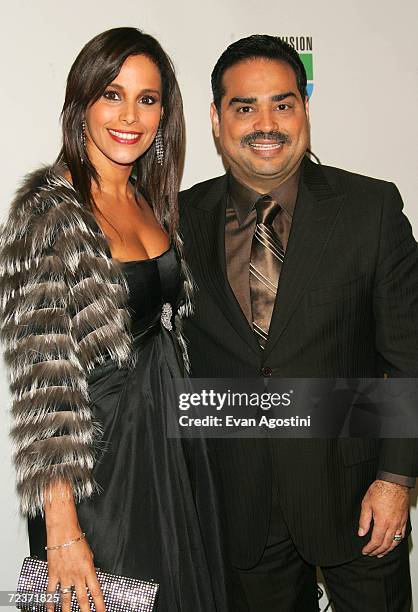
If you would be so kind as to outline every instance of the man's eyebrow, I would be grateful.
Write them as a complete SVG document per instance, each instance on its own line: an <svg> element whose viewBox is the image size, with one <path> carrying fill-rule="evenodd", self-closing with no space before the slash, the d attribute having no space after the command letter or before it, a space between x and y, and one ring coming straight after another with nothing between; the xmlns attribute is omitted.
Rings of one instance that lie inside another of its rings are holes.
<svg viewBox="0 0 418 612"><path fill-rule="evenodd" d="M278 94L271 97L272 101L276 101L275 102L283 100L289 97L293 97L295 98L297 97L295 93L291 91L281 94Z"/></svg>
<svg viewBox="0 0 418 612"><path fill-rule="evenodd" d="M252 104L256 102L258 98L250 97L252 98L240 97L233 97L229 102L229 106L239 103L240 104Z"/></svg>
<svg viewBox="0 0 418 612"><path fill-rule="evenodd" d="M234 96L229 102L229 106L236 104L253 104L257 102L257 97L242 97ZM271 97L271 101L277 102L285 99L289 97L297 97L295 93L291 91L280 94L276 94Z"/></svg>

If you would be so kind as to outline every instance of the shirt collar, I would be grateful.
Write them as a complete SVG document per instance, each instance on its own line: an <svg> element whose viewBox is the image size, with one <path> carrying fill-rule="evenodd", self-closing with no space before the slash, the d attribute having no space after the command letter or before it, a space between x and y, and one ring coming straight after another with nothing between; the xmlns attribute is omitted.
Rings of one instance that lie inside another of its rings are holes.
<svg viewBox="0 0 418 612"><path fill-rule="evenodd" d="M278 202L288 216L292 219L296 202L298 192L301 169L299 165L298 170L281 185L267 194L260 194L249 187L240 182L229 171L228 190L230 198L230 205L235 211L239 226L243 223L253 209L258 199L264 195L268 195Z"/></svg>

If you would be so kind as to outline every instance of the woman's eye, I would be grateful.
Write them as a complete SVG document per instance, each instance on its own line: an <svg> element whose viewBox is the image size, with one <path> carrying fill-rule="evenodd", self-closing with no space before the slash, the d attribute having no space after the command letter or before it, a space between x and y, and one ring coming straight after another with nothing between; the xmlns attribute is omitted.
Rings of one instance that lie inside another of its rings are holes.
<svg viewBox="0 0 418 612"><path fill-rule="evenodd" d="M103 97L109 100L120 100L120 98L119 93L113 90L107 90L103 93Z"/></svg>
<svg viewBox="0 0 418 612"><path fill-rule="evenodd" d="M150 105L155 104L157 100L156 99L155 97L148 95L144 96L143 95L140 99L140 102L146 104L146 105Z"/></svg>

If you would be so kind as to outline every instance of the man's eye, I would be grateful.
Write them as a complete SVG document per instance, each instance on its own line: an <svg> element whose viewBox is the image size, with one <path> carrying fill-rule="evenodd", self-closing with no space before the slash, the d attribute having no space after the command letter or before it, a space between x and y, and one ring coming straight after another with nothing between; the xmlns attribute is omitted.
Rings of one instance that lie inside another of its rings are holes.
<svg viewBox="0 0 418 612"><path fill-rule="evenodd" d="M151 105L155 104L157 100L156 99L155 97L148 95L144 96L143 96L140 98L140 102L147 105Z"/></svg>
<svg viewBox="0 0 418 612"><path fill-rule="evenodd" d="M278 109L282 111L287 110L291 108L289 104L285 103L282 103L278 105Z"/></svg>
<svg viewBox="0 0 418 612"><path fill-rule="evenodd" d="M242 106L237 109L237 112L242 113L248 113L252 111L254 109L250 106Z"/></svg>
<svg viewBox="0 0 418 612"><path fill-rule="evenodd" d="M109 100L120 100L120 98L119 93L113 90L107 90L103 93L103 97Z"/></svg>

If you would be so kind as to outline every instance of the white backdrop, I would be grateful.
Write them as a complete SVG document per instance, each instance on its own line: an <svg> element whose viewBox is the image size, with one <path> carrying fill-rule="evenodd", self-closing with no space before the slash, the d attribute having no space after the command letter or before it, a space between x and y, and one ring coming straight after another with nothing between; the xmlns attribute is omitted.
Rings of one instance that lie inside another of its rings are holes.
<svg viewBox="0 0 418 612"><path fill-rule="evenodd" d="M416 118L418 99L416 32L418 5L415 0L403 0L399 4L389 0L353 0L340 3L323 0L299 0L293 3L273 3L269 0L215 0L200 3L195 0L164 1L122 0L74 0L67 2L52 0L3 0L0 9L1 96L0 101L1 152L0 213L2 218L18 182L23 174L39 165L53 161L59 147L59 112L62 106L66 76L72 62L84 43L96 34L108 28L124 25L139 27L157 37L174 60L184 98L188 143L183 187L221 173L222 166L213 145L208 115L210 99L210 71L220 53L232 41L252 33L265 33L287 36L311 36L313 41L314 90L311 102L312 144L322 162L396 182L404 198L405 208L418 237L418 212L415 206L418 184L417 159L418 125ZM0 526L0 590L14 589L19 567L27 549L24 523L17 516L13 474L10 462L10 446L7 437L9 400L3 367L0 373L2 408L0 423L0 471L1 485ZM418 609L418 545L411 552L415 605ZM416 494L411 518L418 534ZM327 606L324 596L321 600L322 610Z"/></svg>

